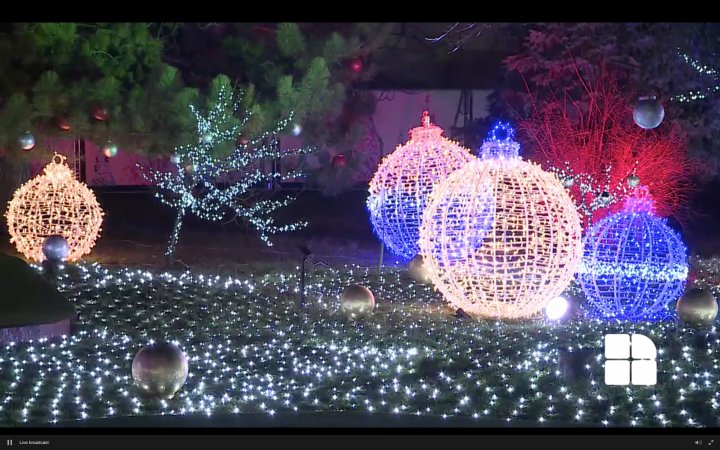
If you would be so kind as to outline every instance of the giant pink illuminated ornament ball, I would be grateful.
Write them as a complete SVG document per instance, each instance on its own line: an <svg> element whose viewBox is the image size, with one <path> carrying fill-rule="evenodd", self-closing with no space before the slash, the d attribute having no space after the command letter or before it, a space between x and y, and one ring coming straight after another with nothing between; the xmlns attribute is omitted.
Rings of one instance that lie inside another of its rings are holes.
<svg viewBox="0 0 720 450"><path fill-rule="evenodd" d="M410 260L419 252L418 240L420 222L427 199L434 186L453 172L475 159L468 150L443 136L443 129L431 123L428 111L424 111L422 118L422 125L410 130L410 141L397 147L394 152L384 158L370 183L367 204L374 231L392 253Z"/></svg>
<svg viewBox="0 0 720 450"><path fill-rule="evenodd" d="M434 285L453 306L473 315L490 318L519 319L540 315L548 302L562 293L570 283L582 254L581 227L577 211L565 188L554 174L544 171L539 165L522 160L519 155L519 144L513 140L514 131L507 124L499 123L482 147L481 157L453 173L433 190L425 210L420 231L420 251L426 259L429 273Z"/></svg>

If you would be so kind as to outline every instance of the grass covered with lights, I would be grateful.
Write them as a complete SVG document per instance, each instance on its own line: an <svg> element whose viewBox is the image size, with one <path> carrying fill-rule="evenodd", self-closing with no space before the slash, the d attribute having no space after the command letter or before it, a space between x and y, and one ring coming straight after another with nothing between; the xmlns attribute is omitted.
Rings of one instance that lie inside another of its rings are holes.
<svg viewBox="0 0 720 450"><path fill-rule="evenodd" d="M228 279L187 274L175 276L123 270L108 270L96 265L71 267L58 283L77 309L80 318L75 334L69 339L8 345L0 355L0 423L7 425L159 414L218 414L358 411L440 416L447 415L521 423L626 426L717 426L720 383L717 351L720 341L672 323L611 325L584 321L554 326L540 322L504 323L455 318L432 288L412 284L403 272L391 268L382 274L366 269L319 269L308 278L308 308L298 309L298 279L294 270ZM650 336L659 348L658 383L655 387L604 386L602 358L591 358L576 382L565 378L557 361L559 349L590 347L602 351L604 333L637 331ZM131 363L136 352L151 339L175 340L190 358L190 378L174 400L162 401L143 397L131 378ZM375 316L360 322L345 321L338 313L338 296L343 287L356 281L371 288L379 304Z"/></svg>

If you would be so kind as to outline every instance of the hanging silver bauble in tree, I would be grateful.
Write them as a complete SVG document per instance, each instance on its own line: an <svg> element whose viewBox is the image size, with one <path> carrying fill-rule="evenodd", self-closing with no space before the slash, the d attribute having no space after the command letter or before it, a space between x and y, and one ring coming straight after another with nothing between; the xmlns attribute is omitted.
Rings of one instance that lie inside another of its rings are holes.
<svg viewBox="0 0 720 450"><path fill-rule="evenodd" d="M574 182L574 178L572 177L565 177L562 181L563 186L567 188L569 188L573 186Z"/></svg>
<svg viewBox="0 0 720 450"><path fill-rule="evenodd" d="M105 157L110 158L116 156L118 152L118 146L114 143L112 141L108 141L102 146L102 151Z"/></svg>
<svg viewBox="0 0 720 450"><path fill-rule="evenodd" d="M629 186L631 187L635 187L639 185L640 181L640 179L637 175L633 174L632 175L628 177L627 181Z"/></svg>
<svg viewBox="0 0 720 450"><path fill-rule="evenodd" d="M202 136L202 142L206 143L207 144L211 143L213 139L213 137L211 133L207 133Z"/></svg>
<svg viewBox="0 0 720 450"><path fill-rule="evenodd" d="M180 159L179 155L175 154L173 154L172 156L171 154L170 161L174 164L178 164L180 163Z"/></svg>
<svg viewBox="0 0 720 450"><path fill-rule="evenodd" d="M31 150L35 147L36 141L34 136L28 131L27 131L21 135L18 140L19 144L22 149L27 151Z"/></svg>
<svg viewBox="0 0 720 450"><path fill-rule="evenodd" d="M640 97L638 102L633 111L633 119L637 125L644 129L653 129L660 125L660 124L664 118L665 113L662 104L657 100L655 96L649 96L647 97Z"/></svg>

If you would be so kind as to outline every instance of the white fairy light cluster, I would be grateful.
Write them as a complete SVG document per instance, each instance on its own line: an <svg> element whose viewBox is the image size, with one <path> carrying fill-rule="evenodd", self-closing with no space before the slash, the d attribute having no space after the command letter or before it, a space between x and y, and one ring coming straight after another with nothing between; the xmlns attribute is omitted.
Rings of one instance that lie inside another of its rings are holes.
<svg viewBox="0 0 720 450"><path fill-rule="evenodd" d="M575 189L579 189L579 195L571 195L584 226L591 226L594 212L600 209L607 208L625 198L635 188L627 181L634 176L634 171L621 178L613 184L611 180L612 165L607 166L604 171L604 179L599 179L589 174L577 171L572 168L569 162L565 162L565 167L556 167L549 164L547 170L555 174L569 192ZM637 167L637 160L634 167Z"/></svg>
<svg viewBox="0 0 720 450"><path fill-rule="evenodd" d="M271 214L289 204L293 199L287 198L282 200L253 198L253 193L262 182L291 179L301 176L301 171L293 171L283 174L266 167L264 162L310 152L310 148L281 150L277 144L277 135L287 128L292 121L292 114L286 119L280 120L273 129L236 147L235 143L243 128L251 117L251 111L244 111L240 120L234 119L241 102L223 87L206 118L195 106L189 105L197 121L197 143L176 148L172 161L175 167L172 171L159 171L151 168L147 173L143 172L146 178L160 189L155 195L164 203L178 212L166 254L170 256L174 253L185 215L192 213L205 220L214 221L222 220L230 211L253 226L267 245L271 245L270 236L277 233L297 230L307 225L304 221L284 225L276 225ZM224 154L217 146L231 146L230 150Z"/></svg>
<svg viewBox="0 0 720 450"><path fill-rule="evenodd" d="M624 209L603 219L588 229L584 238L584 255L577 271L578 280L593 310L605 318L618 318L624 320L642 320L663 319L671 315L669 305L682 295L688 274L687 250L680 235L667 225L666 221L654 215L652 200L645 186L637 188L635 193L626 199Z"/></svg>
<svg viewBox="0 0 720 450"><path fill-rule="evenodd" d="M717 329L703 335L674 323L640 324L611 324L592 321L558 323L549 326L542 321L510 324L454 318L430 287L408 283L398 270L371 271L363 268L319 269L308 282L308 304L303 310L297 306L298 276L281 272L257 276L227 277L184 274L156 274L141 270L108 270L96 265L70 267L58 279L58 287L69 296L79 313L78 330L67 338L6 345L0 356L0 423L7 425L79 421L123 416L240 414L244 413L287 414L352 411L444 417L459 416L507 422L512 425L552 425L565 424L620 426L717 426L720 385ZM604 333L645 333L658 346L658 384L654 388L606 386L603 381L602 345ZM190 375L185 386L174 399L165 401L142 396L131 375L132 358L144 344L160 339L176 342L189 357ZM368 286L380 301L376 314L360 322L348 320L338 313L338 299L343 287L356 282ZM579 378L568 380L560 353L589 351L594 355L578 368Z"/></svg>
<svg viewBox="0 0 720 450"><path fill-rule="evenodd" d="M685 94L679 94L671 98L681 103L686 103L706 99L707 96L720 90L720 82L717 70L703 64L699 61L690 57L687 53L679 52L679 57L686 63L701 75L710 77L714 85L700 90L690 91Z"/></svg>

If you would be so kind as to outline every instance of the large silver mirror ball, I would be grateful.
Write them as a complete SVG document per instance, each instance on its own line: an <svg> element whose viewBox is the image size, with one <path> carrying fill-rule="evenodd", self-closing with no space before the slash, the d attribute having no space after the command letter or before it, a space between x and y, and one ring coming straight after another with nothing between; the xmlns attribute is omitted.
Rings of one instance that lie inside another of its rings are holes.
<svg viewBox="0 0 720 450"><path fill-rule="evenodd" d="M703 289L694 288L687 291L678 301L676 305L677 313L681 321L687 324L695 326L710 326L715 322L718 312L718 304L716 300L710 292Z"/></svg>
<svg viewBox="0 0 720 450"><path fill-rule="evenodd" d="M186 381L189 374L188 359L184 352L175 344L167 342L160 342L144 346L136 355L132 364L132 374L135 381L148 395L169 399L173 397L182 387Z"/></svg>
<svg viewBox="0 0 720 450"><path fill-rule="evenodd" d="M340 310L346 315L353 317L362 317L371 315L373 313L375 306L375 300L374 296L370 290L358 284L346 287L341 295L340 302Z"/></svg>
<svg viewBox="0 0 720 450"><path fill-rule="evenodd" d="M44 240L42 248L43 254L48 261L55 262L60 262L66 259L70 250L68 242L63 236L57 235L51 235Z"/></svg>

